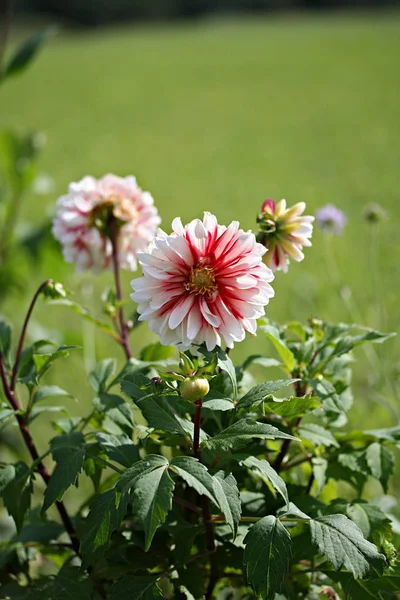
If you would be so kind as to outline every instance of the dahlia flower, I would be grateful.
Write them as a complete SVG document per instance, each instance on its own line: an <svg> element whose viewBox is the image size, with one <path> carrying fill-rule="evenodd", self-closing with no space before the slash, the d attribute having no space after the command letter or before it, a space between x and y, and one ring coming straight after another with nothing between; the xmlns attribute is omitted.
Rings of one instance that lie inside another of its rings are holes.
<svg viewBox="0 0 400 600"><path fill-rule="evenodd" d="M147 252L139 253L138 257L144 276L132 281L134 292L131 296L137 303L141 321L147 320L151 329L159 335L162 345L175 344L184 349L192 345L205 343L209 351L223 343L230 349L234 343L243 340L246 332L256 334L256 319L265 314L264 308L275 293L269 283L273 280L273 272L261 261L266 248L257 243L253 233L239 229L239 223L234 221L227 227L219 225L215 216L205 211L203 221L196 219L184 227L178 217L172 223L173 232L170 236L161 231L151 244Z"/></svg>
<svg viewBox="0 0 400 600"><path fill-rule="evenodd" d="M333 204L328 204L317 211L316 216L316 220L318 225L321 230L333 232L334 234L339 235L342 233L345 226L347 222L347 218L345 214Z"/></svg>
<svg viewBox="0 0 400 600"><path fill-rule="evenodd" d="M120 267L133 271L137 268L136 253L146 249L153 238L161 221L151 195L139 188L134 177L121 178L113 175L107 175L98 180L89 176L76 183L71 183L67 194L58 199L58 211L54 220L52 230L55 237L63 245L63 254L66 261L75 264L78 271L89 269L98 272L109 267L112 260L112 246L110 238L111 225L116 229Z"/></svg>
<svg viewBox="0 0 400 600"><path fill-rule="evenodd" d="M274 200L268 199L263 204L257 219L261 230L257 235L257 240L267 248L267 252L264 258L265 263L273 270L282 270L287 273L290 258L298 262L304 259L302 247L312 245L309 239L312 233L314 217L310 216L302 216L306 206L304 202L297 203L292 208L286 208L286 200L282 200L276 204Z"/></svg>

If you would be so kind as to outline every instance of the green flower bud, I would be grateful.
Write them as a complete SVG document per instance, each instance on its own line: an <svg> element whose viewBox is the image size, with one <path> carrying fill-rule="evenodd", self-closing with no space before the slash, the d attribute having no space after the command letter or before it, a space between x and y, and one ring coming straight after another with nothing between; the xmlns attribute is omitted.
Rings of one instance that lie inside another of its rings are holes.
<svg viewBox="0 0 400 600"><path fill-rule="evenodd" d="M207 395L210 389L208 380L205 378L193 376L194 377L187 377L180 385L180 392L182 397L187 400L191 401L195 401L204 397Z"/></svg>
<svg viewBox="0 0 400 600"><path fill-rule="evenodd" d="M364 209L363 214L366 220L371 223L376 223L383 220L387 217L387 214L383 207L376 203L369 203Z"/></svg>

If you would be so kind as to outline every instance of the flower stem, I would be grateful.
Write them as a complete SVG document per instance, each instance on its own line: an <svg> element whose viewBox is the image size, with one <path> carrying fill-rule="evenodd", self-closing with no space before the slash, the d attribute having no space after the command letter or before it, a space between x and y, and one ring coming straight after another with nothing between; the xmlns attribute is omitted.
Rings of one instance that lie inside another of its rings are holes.
<svg viewBox="0 0 400 600"><path fill-rule="evenodd" d="M206 547L210 554L210 566L211 566L209 583L207 589L205 597L208 600L212 597L213 590L218 580L218 567L214 553L215 551L215 541L210 502L208 498L203 495L202 502L202 513L205 526L206 542ZM196 408L194 417L193 418L194 425L193 446L193 451L194 457L201 461L200 439L201 414L203 401L201 397L195 403Z"/></svg>
<svg viewBox="0 0 400 600"><path fill-rule="evenodd" d="M24 440L32 459L36 464L36 468L47 486L51 477L40 457L33 439L31 435L24 416L18 412L16 417L21 434ZM56 507L66 530L70 538L75 553L79 556L79 542L77 538L75 529L65 507L64 502L56 502ZM21 411L21 406L14 392L8 382L4 366L3 358L0 352L0 373L5 395L9 401L12 407L16 411Z"/></svg>
<svg viewBox="0 0 400 600"><path fill-rule="evenodd" d="M119 306L118 313L121 344L124 350L127 359L129 360L132 356L129 340L129 329L124 314L122 303L123 299L120 272L120 266L118 250L118 233L116 227L116 225L113 221L110 226L110 238L112 246L112 255L113 267L117 298Z"/></svg>
<svg viewBox="0 0 400 600"><path fill-rule="evenodd" d="M37 300L42 292L46 287L48 285L54 281L50 279L43 282L39 287L35 293L33 297L27 312L23 325L20 336L17 350L11 378L10 383L10 387L11 391L14 391L18 372L19 363L27 330L28 324Z"/></svg>

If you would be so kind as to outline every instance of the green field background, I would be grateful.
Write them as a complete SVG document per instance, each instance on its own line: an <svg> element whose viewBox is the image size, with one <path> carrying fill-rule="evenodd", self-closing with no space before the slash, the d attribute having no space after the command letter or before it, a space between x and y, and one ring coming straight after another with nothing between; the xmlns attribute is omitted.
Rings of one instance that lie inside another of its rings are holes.
<svg viewBox="0 0 400 600"><path fill-rule="evenodd" d="M56 198L66 191L69 182L90 174L98 177L110 172L123 176L134 173L142 186L153 194L167 232L174 216L181 216L184 222L202 215L203 209L215 213L222 224L238 219L244 229L254 228L256 215L264 198L287 199L289 204L306 201L308 215L327 203L334 203L348 215L348 224L343 236L333 239L333 250L340 270L341 284L333 282L331 268L327 266L324 235L317 230L303 262L292 264L288 275L277 273L274 285L277 294L267 309L268 316L276 321L303 320L312 315L333 321L353 321L355 309L361 324L387 331L399 330L400 253L399 248L400 184L400 14L331 15L228 20L207 20L189 24L120 28L91 32L60 31L25 74L6 83L0 90L0 127L21 131L43 130L49 140L40 160L40 168L55 180L55 192L46 196L28 196L20 220L38 224L54 212ZM58 365L46 380L70 390L79 401L65 400L72 413L86 412L91 396L84 374L94 360L115 354L122 364L121 350L65 308L39 305L30 329L31 337L55 337L61 328L61 342L82 344L82 332L88 345L83 362L81 350ZM361 349L356 352L355 403L351 413L352 424L362 428L394 425L399 419L399 341L394 339L376 348L379 377ZM37 285L48 276L64 282L86 306L99 313L101 291L111 282L111 276L75 275L73 266L64 264L58 251L48 250L41 265L21 264L25 291L8 299L1 311L15 323L22 320L24 308ZM248 353L274 354L267 341L259 337L247 340L231 353L236 363ZM363 208L372 201L382 204L389 218L373 227L363 219ZM132 336L133 353L157 338L143 325ZM40 449L45 449L50 427L35 423ZM122 277L128 310L134 307L128 297L131 273ZM340 297L339 288L358 305L350 310ZM276 374L258 371L257 377L268 377Z"/></svg>

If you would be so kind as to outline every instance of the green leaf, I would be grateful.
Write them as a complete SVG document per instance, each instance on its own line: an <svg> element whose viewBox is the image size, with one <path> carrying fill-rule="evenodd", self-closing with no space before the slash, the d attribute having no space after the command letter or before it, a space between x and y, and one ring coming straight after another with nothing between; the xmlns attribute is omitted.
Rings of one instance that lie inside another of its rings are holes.
<svg viewBox="0 0 400 600"><path fill-rule="evenodd" d="M45 492L42 512L45 512L53 504L57 501L61 501L66 490L72 485L76 484L79 475L82 470L86 451L84 443L84 435L80 432L72 432L72 433L54 438L51 443L51 449L53 457L57 464L56 468L48 483Z"/></svg>
<svg viewBox="0 0 400 600"><path fill-rule="evenodd" d="M285 502L287 507L289 506L289 499L285 482L271 466L269 462L265 460L261 460L253 456L250 456L241 463L255 473L266 483L270 483L277 492L281 495Z"/></svg>
<svg viewBox="0 0 400 600"><path fill-rule="evenodd" d="M394 471L394 456L392 451L385 446L377 442L370 444L366 451L365 455L367 463L373 476L380 481L385 492L387 494L389 480Z"/></svg>
<svg viewBox="0 0 400 600"><path fill-rule="evenodd" d="M363 578L368 574L374 576L381 575L386 564L385 557L377 551L376 546L364 538L362 532L356 524L343 515L337 514L325 516L310 520L310 525L312 541L318 548L320 553L328 558L337 571L343 566L348 570L352 572L355 578Z"/></svg>
<svg viewBox="0 0 400 600"><path fill-rule="evenodd" d="M55 352L47 354L33 354L32 358L34 366L34 374L28 376L28 378L21 378L21 382L33 381L37 385L41 378L48 370L57 359L69 356L69 350L72 349L79 348L76 346L60 346Z"/></svg>
<svg viewBox="0 0 400 600"><path fill-rule="evenodd" d="M12 329L10 325L1 319L0 324L0 353L6 366L10 366L10 353L12 338Z"/></svg>
<svg viewBox="0 0 400 600"><path fill-rule="evenodd" d="M112 587L110 591L110 600L152 600L163 597L157 585L158 576L140 576L128 575L123 577L116 583Z"/></svg>
<svg viewBox="0 0 400 600"><path fill-rule="evenodd" d="M107 390L107 383L109 379L113 376L116 370L116 360L112 358L108 358L101 361L97 363L93 371L89 373L88 380L90 384L97 394L101 394Z"/></svg>
<svg viewBox="0 0 400 600"><path fill-rule="evenodd" d="M338 443L331 432L316 424L311 423L309 424L303 424L299 427L298 431L298 435L303 439L303 438L310 441L316 445L332 446L339 447Z"/></svg>
<svg viewBox="0 0 400 600"><path fill-rule="evenodd" d="M374 580L363 581L354 579L351 573L342 572L338 573L327 572L328 576L336 582L339 582L344 592L344 600L384 600L395 599L400 587L400 565L396 566L385 572L384 576Z"/></svg>
<svg viewBox="0 0 400 600"><path fill-rule="evenodd" d="M273 344L285 366L288 372L292 372L296 366L296 362L295 358L293 354L287 346L285 341L282 339L278 329L272 326L267 325L265 326L260 326L259 330L263 332Z"/></svg>
<svg viewBox="0 0 400 600"><path fill-rule="evenodd" d="M181 418L178 413L174 408L174 403L178 400L176 396L149 396L137 401L137 403L147 421L149 426L157 430L166 431L172 433L177 433L187 437L187 424L191 425L189 422Z"/></svg>
<svg viewBox="0 0 400 600"><path fill-rule="evenodd" d="M99 443L106 451L110 460L114 461L128 468L139 459L139 453L138 448L128 436L124 434L116 435L101 433L100 432L96 434L96 438Z"/></svg>
<svg viewBox="0 0 400 600"><path fill-rule="evenodd" d="M289 439L298 441L296 438L279 430L272 425L256 422L249 418L244 418L235 423L212 438L204 441L202 444L210 450L217 451L223 451L231 449L236 449L244 446L254 438L269 439Z"/></svg>
<svg viewBox="0 0 400 600"><path fill-rule="evenodd" d="M83 557L83 567L92 564L106 550L113 531L118 529L126 512L129 499L129 495L117 493L117 490L114 488L96 497L91 506L91 509L84 526L83 534L81 538L81 549Z"/></svg>
<svg viewBox="0 0 400 600"><path fill-rule="evenodd" d="M140 360L150 362L156 362L172 358L176 356L176 350L174 346L165 346L157 342L144 348L141 352L140 356Z"/></svg>
<svg viewBox="0 0 400 600"><path fill-rule="evenodd" d="M271 400L267 399L264 404L264 412L270 412L283 417L287 419L291 419L303 416L321 405L321 403L318 398L307 396L302 397L292 397L288 399L275 399Z"/></svg>
<svg viewBox="0 0 400 600"><path fill-rule="evenodd" d="M94 399L93 404L98 413L105 415L125 433L130 435L132 432L135 424L134 423L131 406L121 397L114 394L102 393Z"/></svg>
<svg viewBox="0 0 400 600"><path fill-rule="evenodd" d="M180 456L172 460L170 464L171 470L181 477L189 486L193 488L201 495L205 495L219 507L219 503L215 491L213 478L210 474L205 466L196 459L192 457Z"/></svg>
<svg viewBox="0 0 400 600"><path fill-rule="evenodd" d="M66 306L72 309L76 313L84 319L94 324L104 331L108 334L115 339L116 338L116 334L113 328L109 324L108 322L97 319L90 315L89 310L77 303L72 301L68 299L59 299L55 300L51 300L48 304Z"/></svg>
<svg viewBox="0 0 400 600"><path fill-rule="evenodd" d="M212 411L225 411L232 410L236 407L230 399L222 398L212 398L203 400L203 408Z"/></svg>
<svg viewBox="0 0 400 600"><path fill-rule="evenodd" d="M121 383L121 391L127 395L135 401L135 402L140 399L148 395L148 391L141 389L141 386L150 383L150 380L141 373L134 372L125 376Z"/></svg>
<svg viewBox="0 0 400 600"><path fill-rule="evenodd" d="M251 355L243 362L242 369L244 370L248 369L252 364L255 364L267 368L274 367L278 367L282 365L281 362L273 358L267 358L261 355Z"/></svg>
<svg viewBox="0 0 400 600"><path fill-rule="evenodd" d="M132 493L134 511L145 530L145 552L149 549L156 530L159 524L164 523L167 515L172 506L172 496L174 487L174 483L167 471L169 464L167 459L159 455L148 455L146 458L136 463L124 473L117 484L116 489L124 493L130 490Z"/></svg>
<svg viewBox="0 0 400 600"><path fill-rule="evenodd" d="M26 515L31 505L31 497L33 489L31 478L31 470L23 461L19 461L13 465L10 465L2 471L2 478L0 481L0 485L2 488L2 496L4 504L9 514L14 520L18 534L20 533ZM13 474L11 467L13 468Z"/></svg>
<svg viewBox="0 0 400 600"><path fill-rule="evenodd" d="M216 498L228 524L232 530L234 540L236 537L241 515L241 506L240 495L236 480L232 474L225 475L224 471L220 470L213 477L214 489Z"/></svg>
<svg viewBox="0 0 400 600"><path fill-rule="evenodd" d="M289 533L277 518L271 515L262 519L252 526L245 538L244 564L246 568L247 577L257 594L260 594L263 600L273 600L275 594L280 592L290 563L292 542Z"/></svg>
<svg viewBox="0 0 400 600"><path fill-rule="evenodd" d="M17 75L25 69L36 55L39 50L46 41L57 32L57 28L51 27L34 34L22 43L5 66L1 75L3 78Z"/></svg>
<svg viewBox="0 0 400 600"><path fill-rule="evenodd" d="M232 361L226 352L219 348L218 349L218 367L221 371L226 373L230 380L232 387L233 400L236 400L238 392L236 376L236 371ZM199 350L207 359L208 361L212 362L216 351L209 351L204 347L200 347Z"/></svg>
<svg viewBox="0 0 400 600"><path fill-rule="evenodd" d="M301 381L298 379L284 379L263 383L258 385L253 388L243 397L239 400L237 404L237 408L251 407L252 405L259 404L268 399L269 396L275 392L283 387L289 386L298 381Z"/></svg>
<svg viewBox="0 0 400 600"><path fill-rule="evenodd" d="M362 532L365 538L370 539L376 543L381 542L382 538L389 537L391 532L391 522L387 515L376 505L361 499L357 499L350 502L348 500L336 499L329 507L329 513L345 513L351 520L355 522Z"/></svg>
<svg viewBox="0 0 400 600"><path fill-rule="evenodd" d="M317 495L319 495L324 487L327 481L326 473L328 465L328 461L322 457L313 457L311 461L313 470L314 478L317 484Z"/></svg>
<svg viewBox="0 0 400 600"><path fill-rule="evenodd" d="M1 468L0 473L0 494L2 494L4 489L6 488L9 483L13 481L16 475L16 469L14 465L8 464Z"/></svg>
<svg viewBox="0 0 400 600"><path fill-rule="evenodd" d="M52 397L67 396L71 396L71 394L63 389L57 386L44 386L35 391L33 398L33 405L40 401Z"/></svg>

